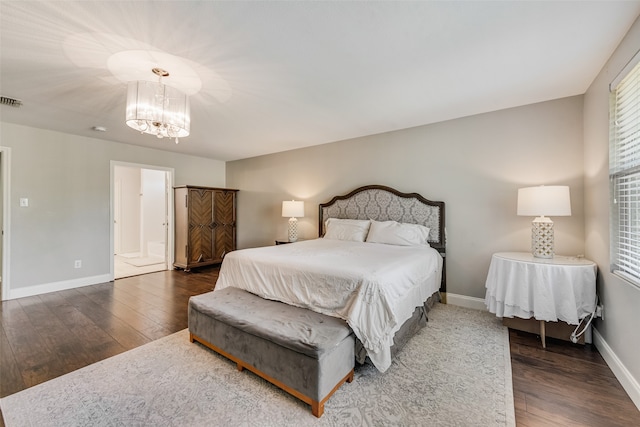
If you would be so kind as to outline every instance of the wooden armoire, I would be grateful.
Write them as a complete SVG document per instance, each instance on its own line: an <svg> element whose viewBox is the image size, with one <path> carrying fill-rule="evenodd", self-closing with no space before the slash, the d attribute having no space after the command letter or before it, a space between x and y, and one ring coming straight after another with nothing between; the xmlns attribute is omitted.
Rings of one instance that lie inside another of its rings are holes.
<svg viewBox="0 0 640 427"><path fill-rule="evenodd" d="M174 187L175 235L175 258L174 267L184 269L188 272L191 268L209 265L221 262L227 253L236 249L236 194L238 190L220 188L193 186L186 185Z"/></svg>

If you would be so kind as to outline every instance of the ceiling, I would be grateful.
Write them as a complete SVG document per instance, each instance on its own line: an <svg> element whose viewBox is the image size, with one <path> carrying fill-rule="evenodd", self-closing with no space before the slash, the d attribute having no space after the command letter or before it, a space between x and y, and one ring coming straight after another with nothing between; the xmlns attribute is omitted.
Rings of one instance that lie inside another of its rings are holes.
<svg viewBox="0 0 640 427"><path fill-rule="evenodd" d="M640 1L494 1L348 2L269 1L249 2L174 1L0 1L0 95L21 99L23 107L0 106L1 121L223 160L233 160L401 129L584 93L640 13ZM133 131L124 122L127 80L158 80L150 71L156 65L172 73L164 82L191 94L191 135L178 143ZM91 130L95 125L107 128L104 133Z"/></svg>

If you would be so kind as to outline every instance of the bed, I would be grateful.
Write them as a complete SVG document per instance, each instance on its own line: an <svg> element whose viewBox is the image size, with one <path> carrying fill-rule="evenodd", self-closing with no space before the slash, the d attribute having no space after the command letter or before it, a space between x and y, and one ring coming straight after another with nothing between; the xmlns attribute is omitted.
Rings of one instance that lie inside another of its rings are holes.
<svg viewBox="0 0 640 427"><path fill-rule="evenodd" d="M214 292L230 287L239 288L266 299L274 300L345 320L357 336L356 360L362 364L367 357L382 373L389 368L393 356L418 328L424 326L428 309L446 290L444 262L445 247L444 234L444 202L433 202L415 193L403 193L386 186L369 185L319 205L319 238L290 244L233 251L224 258Z"/></svg>

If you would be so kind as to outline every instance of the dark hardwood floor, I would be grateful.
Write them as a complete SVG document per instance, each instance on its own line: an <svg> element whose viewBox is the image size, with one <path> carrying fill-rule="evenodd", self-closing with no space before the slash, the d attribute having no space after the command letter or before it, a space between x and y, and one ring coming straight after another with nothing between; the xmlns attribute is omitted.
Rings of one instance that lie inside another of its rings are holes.
<svg viewBox="0 0 640 427"><path fill-rule="evenodd" d="M604 426L608 427L621 426L640 426L640 412L628 396L594 345L580 345L547 337L545 350L541 346L539 337L529 333L510 330L510 341L516 420L518 426Z"/></svg>
<svg viewBox="0 0 640 427"><path fill-rule="evenodd" d="M211 290L217 278L219 267L209 267L186 273L182 271L167 271L121 279L108 283L2 302L0 314L0 398L178 331L187 327L187 304L189 297ZM596 349L591 345L583 346L548 338L546 351L542 349L538 337L532 334L510 331L510 338L516 421L518 426L640 426L640 413L626 394Z"/></svg>
<svg viewBox="0 0 640 427"><path fill-rule="evenodd" d="M189 297L212 290L219 272L218 266L193 270L190 274L183 271L166 271L120 279L107 283L1 302L0 315L1 322L0 335L0 398L171 334L187 327L187 305Z"/></svg>

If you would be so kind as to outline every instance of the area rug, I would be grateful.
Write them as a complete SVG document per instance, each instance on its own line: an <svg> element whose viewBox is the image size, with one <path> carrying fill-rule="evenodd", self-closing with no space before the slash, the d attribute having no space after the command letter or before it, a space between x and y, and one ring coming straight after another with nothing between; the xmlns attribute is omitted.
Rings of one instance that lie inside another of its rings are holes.
<svg viewBox="0 0 640 427"><path fill-rule="evenodd" d="M190 343L185 330L1 399L0 404L7 427L22 426L366 426L374 425L411 426L515 426L508 332L494 316L485 312L438 304L429 314L429 324L414 337L400 353L384 375L370 365L357 368L354 382L343 385L326 403L324 415L318 419L311 414L310 407L249 372L238 372L233 363L197 343Z"/></svg>
<svg viewBox="0 0 640 427"><path fill-rule="evenodd" d="M125 258L137 258L141 256L140 252L133 252L131 253L120 253L115 255L118 256Z"/></svg>
<svg viewBox="0 0 640 427"><path fill-rule="evenodd" d="M136 258L129 258L124 260L125 263L138 267L140 267L164 263L164 259L157 257L138 257Z"/></svg>

